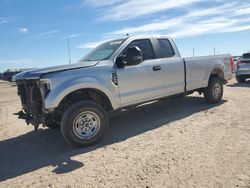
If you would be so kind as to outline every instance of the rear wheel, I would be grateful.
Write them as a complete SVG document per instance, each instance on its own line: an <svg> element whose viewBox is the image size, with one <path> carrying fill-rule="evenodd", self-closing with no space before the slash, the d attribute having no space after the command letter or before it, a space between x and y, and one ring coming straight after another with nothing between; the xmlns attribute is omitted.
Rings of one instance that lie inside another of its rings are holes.
<svg viewBox="0 0 250 188"><path fill-rule="evenodd" d="M61 123L61 131L63 136L67 142L76 146L81 147L91 145L99 141L104 135L108 128L108 118L107 114L102 106L92 101L81 101L76 103L69 107L69 108L63 115Z"/></svg>
<svg viewBox="0 0 250 188"><path fill-rule="evenodd" d="M204 91L204 96L205 100L207 103L214 104L220 102L222 98L223 94L223 85L221 81L218 77L211 77L209 81L207 89L206 87Z"/></svg>
<svg viewBox="0 0 250 188"><path fill-rule="evenodd" d="M246 79L242 77L238 76L236 76L236 79L238 83L242 83L246 81Z"/></svg>

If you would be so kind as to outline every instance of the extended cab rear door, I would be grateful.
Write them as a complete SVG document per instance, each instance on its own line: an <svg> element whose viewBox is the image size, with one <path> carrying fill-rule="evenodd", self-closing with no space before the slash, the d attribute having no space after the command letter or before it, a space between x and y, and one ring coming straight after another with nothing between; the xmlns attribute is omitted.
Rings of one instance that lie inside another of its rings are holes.
<svg viewBox="0 0 250 188"><path fill-rule="evenodd" d="M154 38L155 42L158 46L159 50L161 54L160 63L162 68L163 74L164 95L165 96L167 96L184 92L185 88L185 70L184 63L177 49L177 48L172 40L167 38Z"/></svg>

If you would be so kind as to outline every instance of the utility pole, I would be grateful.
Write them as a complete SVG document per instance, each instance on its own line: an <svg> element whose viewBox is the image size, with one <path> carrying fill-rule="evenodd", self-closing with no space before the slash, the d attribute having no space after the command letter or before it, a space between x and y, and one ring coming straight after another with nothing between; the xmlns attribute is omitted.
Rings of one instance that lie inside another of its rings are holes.
<svg viewBox="0 0 250 188"><path fill-rule="evenodd" d="M214 48L214 57L216 54L216 48Z"/></svg>
<svg viewBox="0 0 250 188"><path fill-rule="evenodd" d="M71 60L70 49L69 36L67 39L68 49L69 63L70 64L71 64Z"/></svg>
<svg viewBox="0 0 250 188"><path fill-rule="evenodd" d="M193 57L195 57L195 49L193 47Z"/></svg>

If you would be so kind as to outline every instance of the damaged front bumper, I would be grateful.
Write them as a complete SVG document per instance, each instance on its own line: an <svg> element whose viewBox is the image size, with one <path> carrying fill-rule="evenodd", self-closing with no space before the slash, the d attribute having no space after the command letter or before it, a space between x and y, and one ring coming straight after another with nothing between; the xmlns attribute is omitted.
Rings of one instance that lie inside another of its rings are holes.
<svg viewBox="0 0 250 188"><path fill-rule="evenodd" d="M45 125L46 117L47 114L45 109L44 108L44 98L48 93L49 89L50 89L48 85L45 84L39 80L18 80L17 83L17 88L18 92L17 92L21 100L22 108L23 109L19 112L15 114L19 116L17 117L26 121L27 125L31 124L34 125L35 130L37 130L40 124Z"/></svg>
<svg viewBox="0 0 250 188"><path fill-rule="evenodd" d="M40 124L44 125L45 123L45 117L41 116L42 117L33 117L25 112L26 111L22 110L17 113L14 114L17 115L19 119L24 119L26 121L27 125L31 124L34 125L35 132L37 130Z"/></svg>

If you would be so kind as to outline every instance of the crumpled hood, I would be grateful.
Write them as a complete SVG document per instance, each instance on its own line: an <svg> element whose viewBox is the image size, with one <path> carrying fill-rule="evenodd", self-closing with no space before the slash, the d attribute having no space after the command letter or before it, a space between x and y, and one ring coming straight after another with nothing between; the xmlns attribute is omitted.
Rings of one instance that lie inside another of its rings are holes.
<svg viewBox="0 0 250 188"><path fill-rule="evenodd" d="M85 68L94 66L98 64L100 62L96 61L84 61L86 62L82 62L71 64L63 65L59 66L55 66L46 68L37 69L29 71L22 72L16 75L15 76L15 80L30 79L36 79L40 78L40 76L50 73L58 72L63 71L74 69Z"/></svg>

